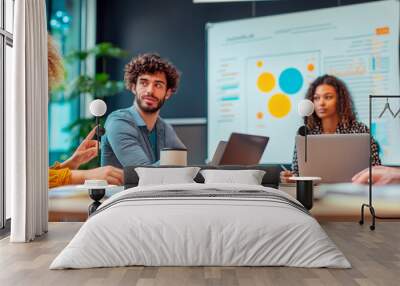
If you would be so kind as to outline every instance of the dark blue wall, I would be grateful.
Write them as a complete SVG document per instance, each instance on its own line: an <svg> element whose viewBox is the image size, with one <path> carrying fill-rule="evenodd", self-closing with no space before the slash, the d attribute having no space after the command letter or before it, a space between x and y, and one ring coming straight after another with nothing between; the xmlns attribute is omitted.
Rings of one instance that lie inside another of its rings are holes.
<svg viewBox="0 0 400 286"><path fill-rule="evenodd" d="M190 0L97 0L98 10L97 38L98 42L109 41L129 51L130 57L139 53L150 52L156 52L172 61L182 72L181 84L177 93L166 104L161 111L161 115L166 118L207 117L206 49L205 23L210 22L218 22L252 17L255 11L255 16L262 16L331 7L372 1L358 0L291 0L221 3L195 4ZM109 111L129 106L133 100L132 94L127 91L109 99L107 103ZM114 79L123 79L123 68L127 60L110 62L108 69Z"/></svg>

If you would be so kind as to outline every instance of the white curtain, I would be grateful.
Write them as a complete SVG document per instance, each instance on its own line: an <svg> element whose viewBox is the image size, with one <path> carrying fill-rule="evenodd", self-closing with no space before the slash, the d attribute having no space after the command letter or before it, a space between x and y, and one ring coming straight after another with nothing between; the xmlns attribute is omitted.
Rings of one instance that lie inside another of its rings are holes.
<svg viewBox="0 0 400 286"><path fill-rule="evenodd" d="M14 35L14 51L13 92L10 97L6 98L6 167L6 187L11 189L11 231L10 242L28 242L43 234L48 228L48 137L47 133L48 97L47 52L47 35L45 7L45 0L19 0L15 2Z"/></svg>

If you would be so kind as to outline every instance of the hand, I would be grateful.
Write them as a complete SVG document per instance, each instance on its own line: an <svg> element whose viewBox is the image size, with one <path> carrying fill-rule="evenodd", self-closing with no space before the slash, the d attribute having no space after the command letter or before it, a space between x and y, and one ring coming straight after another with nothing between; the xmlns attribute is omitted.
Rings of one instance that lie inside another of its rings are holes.
<svg viewBox="0 0 400 286"><path fill-rule="evenodd" d="M95 126L89 133L79 146L75 151L73 155L63 163L62 162L62 167L67 167L73 170L78 169L80 165L84 164L84 163L88 162L97 156L98 141L92 139L96 132L96 128L99 126Z"/></svg>
<svg viewBox="0 0 400 286"><path fill-rule="evenodd" d="M121 169L110 166L105 166L97 168L88 170L75 170L71 171L71 184L83 184L85 180L95 179L102 180L106 180L109 184L118 185L123 185L123 172Z"/></svg>
<svg viewBox="0 0 400 286"><path fill-rule="evenodd" d="M295 181L288 179L293 176L294 176L294 173L291 171L281 171L280 174L280 181L283 183L291 183Z"/></svg>
<svg viewBox="0 0 400 286"><path fill-rule="evenodd" d="M398 168L382 166L374 166L372 169L372 184L379 185L392 184L396 183L400 183L400 169ZM352 179L353 183L362 184L367 184L369 180L369 168L367 168L362 171L354 175Z"/></svg>

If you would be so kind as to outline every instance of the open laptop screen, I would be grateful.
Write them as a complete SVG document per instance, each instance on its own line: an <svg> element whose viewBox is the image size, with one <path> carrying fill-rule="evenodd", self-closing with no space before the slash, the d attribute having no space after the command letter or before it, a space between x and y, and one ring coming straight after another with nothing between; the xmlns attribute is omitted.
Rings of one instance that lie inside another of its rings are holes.
<svg viewBox="0 0 400 286"><path fill-rule="evenodd" d="M369 166L369 134L322 134L320 135L311 135L307 136L307 162L305 162L305 140L304 136L296 136L296 146L298 159L299 173L300 176L316 176L322 178L322 183L328 183L351 182L351 179L355 174Z"/></svg>
<svg viewBox="0 0 400 286"><path fill-rule="evenodd" d="M269 138L264 136L253 135L236 133L232 133L227 143L223 154L219 163L219 165L257 165L259 162L263 154L269 140Z"/></svg>

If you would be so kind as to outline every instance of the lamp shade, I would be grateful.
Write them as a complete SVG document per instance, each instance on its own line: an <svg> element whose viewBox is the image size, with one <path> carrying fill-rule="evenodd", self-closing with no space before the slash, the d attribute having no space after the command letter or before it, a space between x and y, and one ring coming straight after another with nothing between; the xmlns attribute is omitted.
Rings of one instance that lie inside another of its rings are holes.
<svg viewBox="0 0 400 286"><path fill-rule="evenodd" d="M304 117L306 116L310 116L314 111L314 106L313 102L307 99L302 99L298 104L298 113L299 115Z"/></svg>
<svg viewBox="0 0 400 286"><path fill-rule="evenodd" d="M99 117L103 116L106 112L107 108L106 104L103 100L97 99L91 102L89 107L90 113L94 116Z"/></svg>

